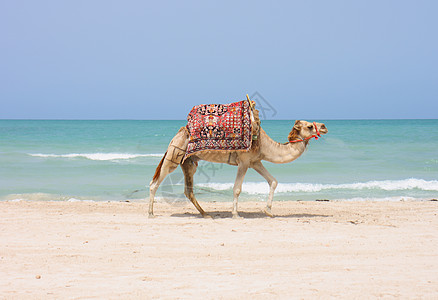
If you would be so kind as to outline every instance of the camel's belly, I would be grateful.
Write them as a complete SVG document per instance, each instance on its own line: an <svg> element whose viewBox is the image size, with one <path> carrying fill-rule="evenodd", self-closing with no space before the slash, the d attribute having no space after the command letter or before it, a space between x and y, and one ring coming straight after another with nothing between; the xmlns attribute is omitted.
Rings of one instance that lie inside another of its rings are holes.
<svg viewBox="0 0 438 300"><path fill-rule="evenodd" d="M198 153L195 155L199 160L203 160L216 163L224 163L232 165L237 165L237 156L238 158L237 152L233 151L234 152L226 152L220 151L216 152L212 151L208 151L210 152Z"/></svg>

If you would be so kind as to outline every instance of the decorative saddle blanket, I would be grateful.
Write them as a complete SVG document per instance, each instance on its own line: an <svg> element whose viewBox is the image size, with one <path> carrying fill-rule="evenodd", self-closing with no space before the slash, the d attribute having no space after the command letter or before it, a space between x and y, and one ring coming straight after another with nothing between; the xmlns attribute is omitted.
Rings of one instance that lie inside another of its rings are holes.
<svg viewBox="0 0 438 300"><path fill-rule="evenodd" d="M206 104L194 106L187 118L188 122L187 127L190 137L184 160L195 152L207 150L223 150L227 151L234 150L249 150L252 142L251 109L250 105L247 100L228 104Z"/></svg>

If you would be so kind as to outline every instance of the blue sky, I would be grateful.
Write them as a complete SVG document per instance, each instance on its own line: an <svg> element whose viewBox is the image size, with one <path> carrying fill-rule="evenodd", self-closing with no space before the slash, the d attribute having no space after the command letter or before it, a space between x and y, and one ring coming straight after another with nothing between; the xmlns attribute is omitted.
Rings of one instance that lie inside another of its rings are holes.
<svg viewBox="0 0 438 300"><path fill-rule="evenodd" d="M277 112L273 119L438 118L438 1L145 1L0 1L0 118L63 119L185 119L192 106L203 103L224 103L243 100L246 94L259 93Z"/></svg>

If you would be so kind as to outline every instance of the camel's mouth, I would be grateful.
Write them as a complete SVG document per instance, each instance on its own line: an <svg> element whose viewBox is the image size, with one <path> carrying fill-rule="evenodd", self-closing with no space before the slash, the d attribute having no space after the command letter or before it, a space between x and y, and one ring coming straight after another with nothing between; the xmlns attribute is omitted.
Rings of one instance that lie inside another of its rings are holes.
<svg viewBox="0 0 438 300"><path fill-rule="evenodd" d="M323 134L327 134L328 132L328 131L327 127L323 124L321 124L319 130L320 133Z"/></svg>

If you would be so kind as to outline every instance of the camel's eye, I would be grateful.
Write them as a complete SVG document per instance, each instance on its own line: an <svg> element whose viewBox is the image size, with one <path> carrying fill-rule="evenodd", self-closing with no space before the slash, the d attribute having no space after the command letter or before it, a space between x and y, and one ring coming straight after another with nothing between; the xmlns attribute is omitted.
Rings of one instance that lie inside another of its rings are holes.
<svg viewBox="0 0 438 300"><path fill-rule="evenodd" d="M308 128L308 129L312 130L310 129L313 129L313 125L309 125Z"/></svg>

